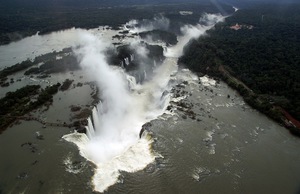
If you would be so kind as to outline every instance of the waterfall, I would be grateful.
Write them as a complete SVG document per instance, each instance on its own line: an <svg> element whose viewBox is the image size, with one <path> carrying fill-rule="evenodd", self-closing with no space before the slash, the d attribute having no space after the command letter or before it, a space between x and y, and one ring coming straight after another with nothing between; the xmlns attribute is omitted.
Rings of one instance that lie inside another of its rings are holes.
<svg viewBox="0 0 300 194"><path fill-rule="evenodd" d="M80 65L96 80L98 85L101 90L101 99L103 99L92 111L92 115L88 120L87 133L83 134L74 133L66 135L63 138L76 144L80 150L80 154L88 160L94 163L96 167L92 182L95 190L103 193L108 187L116 183L120 174L120 171L133 172L144 169L149 164L155 161L155 156L151 148L152 139L145 136L139 139L139 133L143 124L157 118L164 113L169 103L170 95L168 91L171 90L169 83L171 75L177 71L177 57L182 54L183 47L190 39L202 35L205 31L213 26L209 22L210 26L185 26L183 30L184 36L180 37L178 44L170 48L166 49L164 53L167 57L161 65L157 66L151 78L141 84L137 84L135 78L127 74L123 69L109 66L106 61L104 40L100 40L95 36L87 32L82 34L80 38L82 43L80 47L76 47L75 53L80 61ZM220 16L216 15L207 15L207 18L217 22ZM130 63L127 56L124 60L126 65ZM141 82L141 71L138 75L138 81ZM148 78L145 69L143 77ZM157 65L154 59L153 65Z"/></svg>
<svg viewBox="0 0 300 194"><path fill-rule="evenodd" d="M74 51L78 57L81 65L97 83L101 91L101 102L92 110L92 114L88 120L87 133L83 134L74 133L63 136L67 141L74 142L79 148L81 155L95 164L96 168L93 180L94 189L101 192L117 182L120 171L134 172L142 169L155 160L155 156L151 150L152 139L145 137L139 138L139 134L143 124L156 118L164 112L168 103L168 97L160 98L166 89L167 90L171 72L176 68L176 61L171 63L166 61L156 73L152 79L142 84L137 84L135 78L127 74L123 69L113 66L109 66L105 60L104 49L98 39L90 34L83 34L85 39L81 47ZM125 64L129 64L129 59L125 57ZM142 76L147 77L146 70Z"/></svg>
<svg viewBox="0 0 300 194"><path fill-rule="evenodd" d="M128 66L130 62L128 57L127 57L123 60L125 60L125 64Z"/></svg>
<svg viewBox="0 0 300 194"><path fill-rule="evenodd" d="M134 60L134 54L130 54L130 62Z"/></svg>
<svg viewBox="0 0 300 194"><path fill-rule="evenodd" d="M147 78L147 74L145 69L144 71L144 80L148 79Z"/></svg>
<svg viewBox="0 0 300 194"><path fill-rule="evenodd" d="M86 128L86 133L89 138L93 137L95 134L95 132L93 124L90 117L88 119L88 126Z"/></svg>
<svg viewBox="0 0 300 194"><path fill-rule="evenodd" d="M126 76L128 83L128 89L130 90L134 90L137 84L135 77L127 75L127 78Z"/></svg>
<svg viewBox="0 0 300 194"><path fill-rule="evenodd" d="M156 61L154 58L153 62L153 66L156 67L157 66Z"/></svg>
<svg viewBox="0 0 300 194"><path fill-rule="evenodd" d="M169 85L170 75L177 69L176 62L178 61L166 59L162 66L159 66L152 79L146 82L142 85L138 85L135 78L122 72L126 81L127 94L116 94L118 100L127 105L120 107L115 105L116 102L110 101L106 98L93 108L91 117L88 119L87 134L80 134L76 133L63 136L67 141L74 142L79 147L81 155L96 164L97 168L93 178L93 182L96 191L104 192L110 186L117 182L121 171L134 172L142 169L155 160L155 156L151 150L151 144L153 140L145 137L139 138L139 133L144 123L156 118L164 112L169 103L170 96L168 90L170 90ZM107 83L111 87L115 87L113 84ZM124 101L128 96L130 100ZM143 75L146 77L146 70ZM114 107L118 107L117 111Z"/></svg>

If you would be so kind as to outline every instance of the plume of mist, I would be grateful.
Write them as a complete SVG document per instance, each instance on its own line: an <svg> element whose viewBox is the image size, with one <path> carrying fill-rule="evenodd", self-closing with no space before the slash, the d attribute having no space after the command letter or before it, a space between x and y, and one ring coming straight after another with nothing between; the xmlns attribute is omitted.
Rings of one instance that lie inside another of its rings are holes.
<svg viewBox="0 0 300 194"><path fill-rule="evenodd" d="M138 33L146 31L151 31L156 29L163 30L168 30L170 25L170 20L162 15L157 15L151 20L145 19L141 21L133 20L132 20L127 23L126 22L125 28L129 28L130 31L134 33Z"/></svg>
<svg viewBox="0 0 300 194"><path fill-rule="evenodd" d="M224 17L220 14L216 14L204 13L200 19L199 18L199 23L203 25L209 26L214 25L219 22L224 21Z"/></svg>
<svg viewBox="0 0 300 194"><path fill-rule="evenodd" d="M81 44L76 48L74 50L83 69L85 69L93 79L95 79L100 89L102 104L98 106L100 115L96 117L100 121L95 122L95 133L86 149L85 155L90 159L94 161L104 161L115 155L114 151L118 151L118 146L122 146L122 143L118 144L114 144L114 139L118 139L121 134L119 131L124 126L119 126L132 102L129 94L127 82L123 73L119 70L115 69L107 64L105 56L105 50L109 45L109 43L99 39L87 32L81 32L79 35ZM95 153L103 153L100 155Z"/></svg>
<svg viewBox="0 0 300 194"><path fill-rule="evenodd" d="M136 85L134 79L125 73L121 68L110 66L107 64L105 55L106 49L110 44L87 32L79 32L80 45L73 49L83 69L87 71L92 78L96 80L99 87L102 101L97 107L93 109L91 118L88 119L87 134L72 133L64 136L67 141L74 142L79 148L81 155L94 163L96 167L92 182L95 190L101 192L105 191L109 187L117 182L121 171L134 172L142 169L155 160L155 155L151 152L151 148L152 139L144 138L139 139L139 133L143 124L157 117L163 113L167 106L169 98L166 94L162 99L162 94L165 90L169 81L171 68L174 68L173 65L168 63L158 71L155 79L149 81L141 85ZM130 46L141 60L148 59L149 52L146 45L136 42L132 42ZM133 90L129 90L128 85L128 80L132 80Z"/></svg>
<svg viewBox="0 0 300 194"><path fill-rule="evenodd" d="M195 39L202 35L204 35L206 31L212 28L216 23L224 21L225 17L220 14L210 14L204 13L200 19L199 20L199 24L195 25L185 25L180 28L182 34L183 35L178 38L178 42L176 45L172 47L168 47L165 51L165 56L170 57L179 57L183 55L183 52L184 46L188 44L188 43L191 39Z"/></svg>
<svg viewBox="0 0 300 194"><path fill-rule="evenodd" d="M106 48L110 46L110 42L105 41L87 32L82 31L78 34L80 45L73 49L81 65L98 84L102 101L93 111L93 124L89 118L89 125L87 129L87 134L79 134L75 133L64 136L66 140L76 143L79 148L81 155L91 161L97 166L93 180L93 184L96 191L104 192L111 185L116 183L121 171L133 172L143 169L150 163L154 161L155 157L150 150L150 141L144 138L139 139L139 132L143 124L157 117L163 113L167 106L169 101L169 95L162 95L165 91L168 85L171 73L176 69L177 58L167 58L162 65L158 67L154 73L153 78L141 85L134 85L136 89L129 91L128 85L128 77L121 68L109 66L105 55ZM179 38L178 44L166 51L172 56L181 56L183 46L192 38L196 38L213 26L216 22L221 21L221 16L204 15L207 21L207 25L187 26L182 27L183 36ZM148 63L150 63L148 45L134 41L129 45L136 55L134 58L139 58L142 66L149 67ZM152 28L159 26L156 22L151 23Z"/></svg>
<svg viewBox="0 0 300 194"><path fill-rule="evenodd" d="M148 57L149 51L145 46L140 43L140 41L133 41L130 43L130 47L133 51L134 49L136 53L139 57L146 58Z"/></svg>

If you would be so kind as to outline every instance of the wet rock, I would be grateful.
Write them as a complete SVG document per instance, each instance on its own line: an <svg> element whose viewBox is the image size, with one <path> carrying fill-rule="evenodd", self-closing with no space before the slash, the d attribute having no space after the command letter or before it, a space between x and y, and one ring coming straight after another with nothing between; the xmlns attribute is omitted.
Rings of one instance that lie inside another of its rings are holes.
<svg viewBox="0 0 300 194"><path fill-rule="evenodd" d="M82 126L82 127L77 128L76 131L79 133L86 133L86 128Z"/></svg>
<svg viewBox="0 0 300 194"><path fill-rule="evenodd" d="M180 97L180 94L176 93L174 95L175 99L176 98Z"/></svg>
<svg viewBox="0 0 300 194"><path fill-rule="evenodd" d="M182 101L181 101L177 103L177 105L183 108L189 109L193 107L193 104L191 103L186 102Z"/></svg>
<svg viewBox="0 0 300 194"><path fill-rule="evenodd" d="M72 80L66 79L63 83L60 88L61 91L64 91L69 89L74 80Z"/></svg>
<svg viewBox="0 0 300 194"><path fill-rule="evenodd" d="M88 108L84 108L86 109L82 109L79 113L74 116L75 119L80 119L87 118L91 115L92 111Z"/></svg>
<svg viewBox="0 0 300 194"><path fill-rule="evenodd" d="M79 161L74 161L73 160L72 165L73 170L78 170L82 169L85 165L84 166L83 162Z"/></svg>
<svg viewBox="0 0 300 194"><path fill-rule="evenodd" d="M18 174L17 179L27 179L29 177L28 173L24 172L20 172L22 173Z"/></svg>
<svg viewBox="0 0 300 194"><path fill-rule="evenodd" d="M172 105L168 105L166 109L166 110L170 111L172 109Z"/></svg>
<svg viewBox="0 0 300 194"><path fill-rule="evenodd" d="M80 121L82 125L87 126L88 124L88 120L87 119L83 119Z"/></svg>
<svg viewBox="0 0 300 194"><path fill-rule="evenodd" d="M201 182L207 178L207 177L211 175L211 174L210 170L203 168L200 170L199 169L198 176L198 180L197 181Z"/></svg>
<svg viewBox="0 0 300 194"><path fill-rule="evenodd" d="M146 131L150 131L150 127L153 125L149 122L145 123L142 127L141 131L140 131L139 135L140 139L146 129Z"/></svg>
<svg viewBox="0 0 300 194"><path fill-rule="evenodd" d="M7 83L3 83L2 82L1 87L8 87L10 85L9 82L5 82Z"/></svg>
<svg viewBox="0 0 300 194"><path fill-rule="evenodd" d="M36 77L42 79L49 77L49 75L47 74L43 74Z"/></svg>
<svg viewBox="0 0 300 194"><path fill-rule="evenodd" d="M41 134L39 133L41 132L36 132L36 138L39 140L44 140L44 136Z"/></svg>
<svg viewBox="0 0 300 194"><path fill-rule="evenodd" d="M83 85L83 83L79 82L78 84L77 82L77 87L82 87Z"/></svg>
<svg viewBox="0 0 300 194"><path fill-rule="evenodd" d="M26 147L33 153L37 152L38 149L34 146L36 145L34 145L30 142L26 142L26 143L21 144L21 147Z"/></svg>
<svg viewBox="0 0 300 194"><path fill-rule="evenodd" d="M72 112L76 112L81 110L81 108L82 107L73 105L70 107Z"/></svg>
<svg viewBox="0 0 300 194"><path fill-rule="evenodd" d="M145 169L144 171L148 173L151 173L155 172L156 168L157 168L155 164L149 164Z"/></svg>

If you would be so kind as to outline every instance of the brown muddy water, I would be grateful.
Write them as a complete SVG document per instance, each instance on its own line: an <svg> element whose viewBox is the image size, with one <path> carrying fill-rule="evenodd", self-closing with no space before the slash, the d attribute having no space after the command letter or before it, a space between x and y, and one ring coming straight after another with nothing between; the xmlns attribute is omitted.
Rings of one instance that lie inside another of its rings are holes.
<svg viewBox="0 0 300 194"><path fill-rule="evenodd" d="M170 193L237 194L269 193L276 194L300 194L300 139L292 135L284 128L248 106L237 93L222 82L218 83L206 77L199 78L186 70L179 70L172 78L174 88L171 100L171 109L157 119L151 121L152 125L150 129L153 139L152 150L157 157L154 162L150 164L144 169L134 173L122 172L116 184L108 188L104 193L157 193L166 194ZM74 128L68 128L44 126L36 121L21 121L20 124L12 126L0 134L0 193L26 193L30 194L51 193L95 193L91 182L95 167L92 163L81 157L77 147L73 144L64 140L63 136L72 132ZM68 90L55 95L53 105L46 111L39 109L33 115L49 122L63 122L70 123L74 114L70 110L70 105L89 107L93 100L90 96L94 89L88 85L80 87L72 87ZM46 53L54 49L62 49L66 44L70 46L73 39L60 44L52 43L59 46L51 47L51 36L63 36L63 31L45 37L33 36L23 43L18 42L0 49L1 67L13 64L29 57L34 57L32 52L25 52L20 58L17 52L23 52L26 41L34 40L42 45L50 39L49 45L45 44L45 50L41 49L41 53ZM15 75L15 79L21 78L22 82L15 82L9 88L0 88L0 97L4 96L6 92L16 90L24 85L37 83L45 86L52 83L61 82L67 78L74 79L74 83L92 81L81 71L72 73L52 75L50 80L40 80L23 77L22 72ZM195 114L191 116L180 105L188 106ZM70 38L74 37L74 29L66 32L66 36L71 32ZM7 55L17 47L21 48L12 55ZM175 98L175 93L180 93L179 98Z"/></svg>
<svg viewBox="0 0 300 194"><path fill-rule="evenodd" d="M153 151L161 155L144 169L135 173L122 172L117 184L110 187L105 193L250 193L299 193L300 185L300 153L298 149L300 145L300 140L292 135L285 129L246 105L238 94L222 82L214 84L214 81L204 78L200 80L185 70L179 72L173 77L176 83L189 82L181 87L174 87L179 91L185 91L185 98L180 101L194 106L190 108L196 113L195 119L187 117L184 111L176 110L176 104L172 109L173 115L165 114L152 122L151 132L154 139ZM93 165L81 157L76 146L62 139L63 135L70 133L73 129L54 127L43 128L42 124L32 121L23 121L20 125L15 125L3 132L0 136L0 188L2 193L93 193L90 181L93 174ZM81 105L88 104L91 99L86 93L90 94L90 88L81 87L57 94L54 104L44 116L49 120L55 120L61 117L66 121L69 116L68 103Z"/></svg>

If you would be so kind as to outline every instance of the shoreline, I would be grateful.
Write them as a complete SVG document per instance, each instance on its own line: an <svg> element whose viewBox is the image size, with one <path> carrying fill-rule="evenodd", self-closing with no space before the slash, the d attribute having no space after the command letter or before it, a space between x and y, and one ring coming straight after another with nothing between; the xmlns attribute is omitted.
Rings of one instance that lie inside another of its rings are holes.
<svg viewBox="0 0 300 194"><path fill-rule="evenodd" d="M265 115L279 124L283 126L290 131L290 133L300 138L300 122L291 115L290 115L288 111L279 106L272 104L265 96L256 94L253 90L245 85L242 81L233 76L227 71L223 65L219 65L216 70L204 72L199 72L205 74L206 74L214 78L220 79L226 83L229 86L238 92L243 98L246 103L256 110Z"/></svg>

